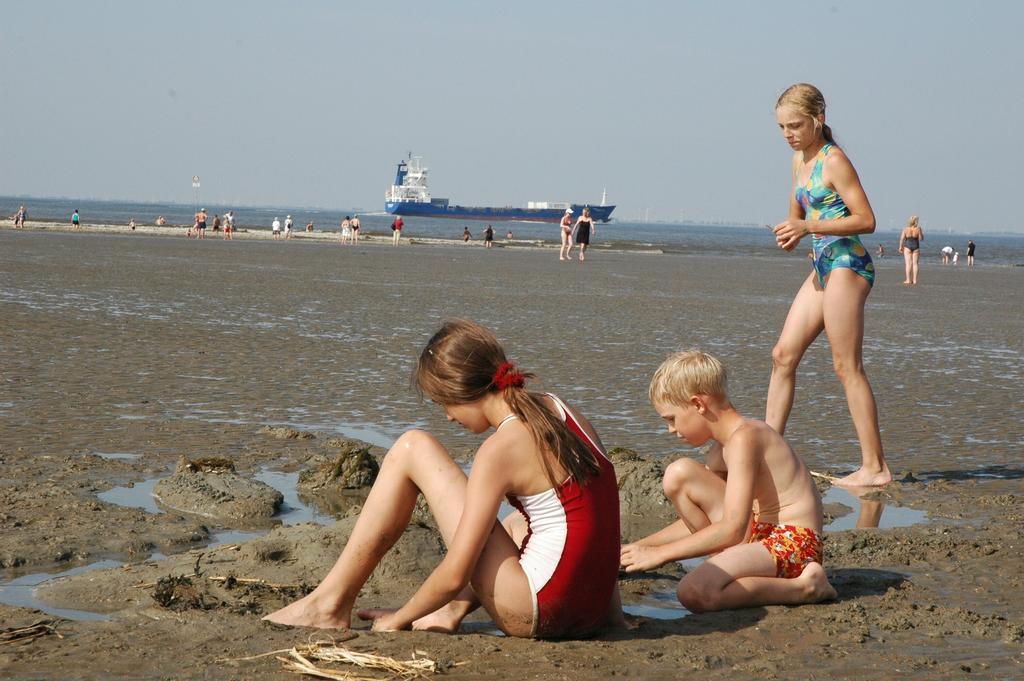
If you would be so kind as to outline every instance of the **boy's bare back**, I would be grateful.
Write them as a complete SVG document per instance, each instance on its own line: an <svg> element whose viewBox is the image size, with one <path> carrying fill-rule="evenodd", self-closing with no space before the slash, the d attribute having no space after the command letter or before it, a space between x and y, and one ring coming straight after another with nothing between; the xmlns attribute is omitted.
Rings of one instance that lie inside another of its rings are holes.
<svg viewBox="0 0 1024 681"><path fill-rule="evenodd" d="M753 449L759 466L754 478L754 493L753 514L758 521L781 525L793 525L810 528L820 533L822 529L822 509L820 497L806 465L781 436L763 421L747 418L729 440L725 447L713 446L708 455L708 468L714 471L719 458L728 475L731 461L740 447Z"/></svg>

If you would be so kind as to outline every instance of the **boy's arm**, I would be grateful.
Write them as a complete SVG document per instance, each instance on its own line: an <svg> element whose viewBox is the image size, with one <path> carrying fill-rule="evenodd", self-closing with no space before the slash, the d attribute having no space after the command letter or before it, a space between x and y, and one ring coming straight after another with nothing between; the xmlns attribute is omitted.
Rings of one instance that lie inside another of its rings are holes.
<svg viewBox="0 0 1024 681"><path fill-rule="evenodd" d="M684 520L680 519L650 535L624 546L632 546L638 544L649 546L661 545L673 542L693 534ZM722 453L722 447L718 442L714 442L707 450L705 468L724 482L727 478L727 470Z"/></svg>
<svg viewBox="0 0 1024 681"><path fill-rule="evenodd" d="M720 443L714 442L709 449L706 456L706 468L724 481L727 477L728 472L722 452L722 447Z"/></svg>
<svg viewBox="0 0 1024 681"><path fill-rule="evenodd" d="M697 557L711 554L742 542L749 528L756 479L759 473L762 452L755 433L742 428L731 439L729 446L729 466L722 519L684 538L658 546L629 545L622 550L621 563L628 573L651 569L672 561Z"/></svg>

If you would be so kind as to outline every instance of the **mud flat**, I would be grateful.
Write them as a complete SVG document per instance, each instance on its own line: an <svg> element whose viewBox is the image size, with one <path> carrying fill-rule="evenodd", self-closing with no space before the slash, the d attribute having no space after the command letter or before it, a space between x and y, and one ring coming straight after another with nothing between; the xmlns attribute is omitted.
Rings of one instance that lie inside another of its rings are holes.
<svg viewBox="0 0 1024 681"><path fill-rule="evenodd" d="M469 316L495 328L517 361L591 418L607 446L633 450L618 453L626 540L671 517L657 490L657 469L680 452L646 403L646 380L665 354L678 347L705 346L728 362L733 399L747 414L763 413L771 347L806 265L799 257L752 264L742 259L596 252L585 265L562 265L547 251L429 247L329 249L313 243L205 242L156 235L145 239L105 234L1 231L0 241L0 630L63 616L54 635L0 646L0 677L16 679L111 678L293 678L271 658L235 659L305 643L310 634L264 624L259 617L314 585L338 555L359 508L359 492L325 473L366 481L365 469L335 465L342 441L362 440L376 458L405 427L428 428L467 462L478 440L454 429L407 388L415 352L444 317ZM674 587L687 565L620 579L628 610L640 616L640 629L586 641L540 642L501 638L481 613L454 636L420 633L374 634L362 629L346 646L403 658L420 649L436 659L465 663L446 672L451 678L672 678L697 673L703 678L963 678L1017 678L1022 670L1024 497L1022 493L1021 316L1006 313L1008 293L1021 290L1021 273L1012 268L932 270L918 289L901 288L896 264L885 261L868 305L865 361L879 402L884 441L899 483L858 498L823 488L832 525L827 531L826 567L841 596L837 602L795 608L771 607L693 616L674 603ZM232 522L159 506L129 506L125 490L147 497L157 481L173 476L180 457L230 459L238 476L275 486L286 500L269 527L233 535ZM857 461L857 447L825 343L813 347L802 364L795 409L787 435L816 471L841 472ZM369 582L359 604L398 606L442 555L443 547L428 522L417 522ZM288 507L308 506L310 522L291 523ZM45 575L73 571L67 578L47 581ZM326 491L347 497L333 507Z"/></svg>

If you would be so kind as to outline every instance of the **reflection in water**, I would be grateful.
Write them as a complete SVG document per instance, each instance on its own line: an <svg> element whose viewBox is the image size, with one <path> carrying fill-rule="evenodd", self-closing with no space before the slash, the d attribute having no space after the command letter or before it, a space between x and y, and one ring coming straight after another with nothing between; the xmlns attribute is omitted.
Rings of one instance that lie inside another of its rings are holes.
<svg viewBox="0 0 1024 681"><path fill-rule="evenodd" d="M856 525L857 529L864 528L878 528L885 505L881 501L860 499L861 506Z"/></svg>
<svg viewBox="0 0 1024 681"><path fill-rule="evenodd" d="M833 520L825 526L826 531L834 532L852 529L863 529L872 528L887 529L912 525L928 521L926 512L902 506L889 505L877 498L871 498L871 493L879 491L875 488L846 488L834 486L826 491L822 498L823 505L834 504L857 510L856 516L852 513L839 516L833 515Z"/></svg>

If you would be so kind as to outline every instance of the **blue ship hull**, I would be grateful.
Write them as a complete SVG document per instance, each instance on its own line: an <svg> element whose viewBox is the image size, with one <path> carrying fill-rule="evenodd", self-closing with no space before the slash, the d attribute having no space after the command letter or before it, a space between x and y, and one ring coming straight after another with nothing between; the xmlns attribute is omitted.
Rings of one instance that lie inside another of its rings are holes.
<svg viewBox="0 0 1024 681"><path fill-rule="evenodd" d="M479 220L484 221L514 221L559 222L565 213L564 208L553 208L479 207L448 205L446 200L441 199L430 203L405 201L395 202L389 201L385 203L385 210L390 214L406 217L424 217ZM589 207L593 219L600 222L608 222L615 206L596 206L584 204L572 204L574 218L580 216L585 207Z"/></svg>

